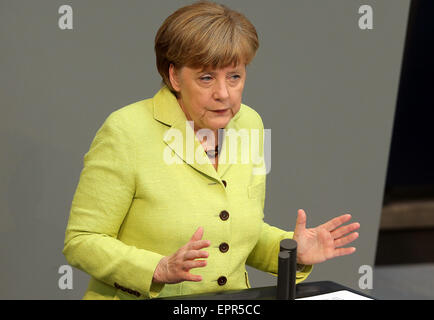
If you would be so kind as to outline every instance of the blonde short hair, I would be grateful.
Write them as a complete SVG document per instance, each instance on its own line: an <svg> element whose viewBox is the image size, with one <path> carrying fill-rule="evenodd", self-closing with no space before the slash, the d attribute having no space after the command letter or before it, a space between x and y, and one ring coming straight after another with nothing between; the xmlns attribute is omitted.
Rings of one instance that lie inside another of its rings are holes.
<svg viewBox="0 0 434 320"><path fill-rule="evenodd" d="M242 63L249 64L254 57L259 45L258 37L255 27L245 16L223 5L207 1L201 1L178 9L165 20L157 32L155 39L155 47L157 68L164 82L174 94L175 92L171 85L169 78L169 67L172 63L177 69L186 66L193 68L221 68Z"/></svg>

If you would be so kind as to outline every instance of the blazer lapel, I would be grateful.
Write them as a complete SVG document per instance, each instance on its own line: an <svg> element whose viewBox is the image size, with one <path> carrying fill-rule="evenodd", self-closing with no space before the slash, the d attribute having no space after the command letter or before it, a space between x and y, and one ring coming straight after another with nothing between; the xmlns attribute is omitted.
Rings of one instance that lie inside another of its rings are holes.
<svg viewBox="0 0 434 320"><path fill-rule="evenodd" d="M222 183L220 177L214 168L211 162L205 153L203 148L200 142L197 138L192 127L188 121L174 96L167 87L163 87L153 98L154 106L154 118L170 127L164 135L163 140L172 151L184 162L203 174L207 175L213 179Z"/></svg>

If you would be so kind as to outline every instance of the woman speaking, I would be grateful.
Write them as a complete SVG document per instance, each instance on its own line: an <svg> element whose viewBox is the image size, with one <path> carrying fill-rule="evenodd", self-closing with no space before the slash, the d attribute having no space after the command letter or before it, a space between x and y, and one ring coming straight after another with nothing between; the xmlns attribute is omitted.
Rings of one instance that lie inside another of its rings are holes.
<svg viewBox="0 0 434 320"><path fill-rule="evenodd" d="M209 2L199 2L180 8L167 18L158 31L155 40L156 64L164 85L152 98L140 101L121 108L110 114L96 134L88 152L84 155L84 165L72 203L65 239L63 252L69 264L92 276L84 299L142 299L250 288L245 264L266 272L277 274L279 243L283 238L292 238L298 242L297 263L297 282L303 281L310 273L313 265L335 257L353 253L355 248L345 246L357 238L358 223L343 225L351 219L349 213L339 216L315 228L306 228L306 213L299 209L294 232L290 232L268 225L263 219L266 174L263 157L250 157L249 150L258 149L263 156L263 125L260 117L253 109L241 103L246 76L246 67L252 60L259 46L257 33L253 25L241 14L221 5ZM241 134L247 132L247 145L239 143ZM230 139L229 133L239 133L238 138Z"/></svg>

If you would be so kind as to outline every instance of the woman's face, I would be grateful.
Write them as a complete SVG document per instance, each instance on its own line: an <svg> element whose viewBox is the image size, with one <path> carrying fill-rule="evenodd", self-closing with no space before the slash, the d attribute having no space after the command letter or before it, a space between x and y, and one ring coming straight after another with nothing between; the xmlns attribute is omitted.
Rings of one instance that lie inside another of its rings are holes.
<svg viewBox="0 0 434 320"><path fill-rule="evenodd" d="M178 101L188 120L194 121L194 127L195 131L205 128L215 131L221 128L225 128L229 122L240 109L243 89L246 77L246 69L244 63L236 66L231 66L220 69L211 70L195 69L185 66L180 69L175 69L172 64L169 69L169 73L172 86L178 93Z"/></svg>

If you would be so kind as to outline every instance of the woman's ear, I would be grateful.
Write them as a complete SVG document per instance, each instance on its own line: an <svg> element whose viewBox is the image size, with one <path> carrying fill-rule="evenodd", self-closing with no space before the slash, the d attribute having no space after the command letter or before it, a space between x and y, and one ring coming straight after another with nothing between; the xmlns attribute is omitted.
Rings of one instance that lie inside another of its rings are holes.
<svg viewBox="0 0 434 320"><path fill-rule="evenodd" d="M173 64L170 64L169 67L169 80L171 85L174 90L178 92L180 91L180 87L179 72L178 72Z"/></svg>

